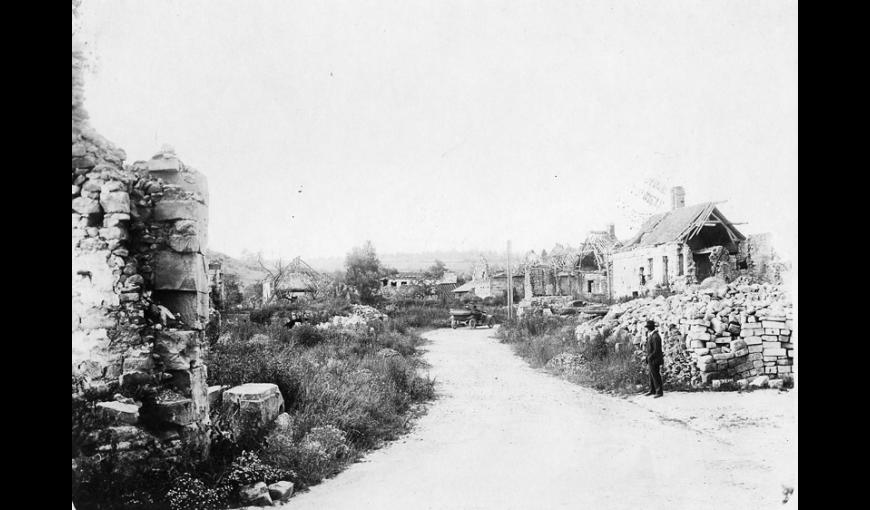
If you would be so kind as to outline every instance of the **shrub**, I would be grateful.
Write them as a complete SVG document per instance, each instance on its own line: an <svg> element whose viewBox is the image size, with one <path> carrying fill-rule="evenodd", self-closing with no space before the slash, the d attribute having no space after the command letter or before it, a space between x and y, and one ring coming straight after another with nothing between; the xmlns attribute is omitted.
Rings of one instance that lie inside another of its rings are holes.
<svg viewBox="0 0 870 510"><path fill-rule="evenodd" d="M183 473L175 478L166 494L166 499L171 510L218 510L225 507L228 493L225 487L208 488L203 481L193 477L188 473Z"/></svg>
<svg viewBox="0 0 870 510"><path fill-rule="evenodd" d="M288 480L292 481L296 479L296 475L291 471L271 466L261 460L257 454L251 451L243 451L233 462L226 476L225 481L226 485L236 490L240 487L246 485L261 482L269 484L284 480Z"/></svg>
<svg viewBox="0 0 870 510"><path fill-rule="evenodd" d="M290 330L292 342L297 345L305 347L312 347L324 341L324 337L320 330L309 324L300 324L295 326Z"/></svg>
<svg viewBox="0 0 870 510"><path fill-rule="evenodd" d="M345 433L334 426L329 425L312 428L299 443L294 442L291 436L277 431L270 435L267 441L268 446L266 455L270 462L288 469L292 469L301 474L296 479L303 486L309 486L320 482L324 478L337 471L347 461L352 450L348 445Z"/></svg>

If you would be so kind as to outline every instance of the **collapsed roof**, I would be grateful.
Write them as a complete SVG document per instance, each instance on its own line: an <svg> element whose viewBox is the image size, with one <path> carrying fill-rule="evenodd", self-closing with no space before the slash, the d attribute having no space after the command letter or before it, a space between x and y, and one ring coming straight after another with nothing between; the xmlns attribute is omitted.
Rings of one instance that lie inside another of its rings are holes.
<svg viewBox="0 0 870 510"><path fill-rule="evenodd" d="M281 290L285 290L301 292L316 289L322 286L327 282L327 278L315 270L298 256L289 263L283 276L277 286Z"/></svg>
<svg viewBox="0 0 870 510"><path fill-rule="evenodd" d="M707 202L699 204L675 209L652 216L645 221L636 235L625 243L618 251L622 252L672 242L687 243L694 251L717 245L726 246L732 254L737 251L737 242L743 241L747 238L735 228L734 224L727 220L718 209L715 202Z"/></svg>

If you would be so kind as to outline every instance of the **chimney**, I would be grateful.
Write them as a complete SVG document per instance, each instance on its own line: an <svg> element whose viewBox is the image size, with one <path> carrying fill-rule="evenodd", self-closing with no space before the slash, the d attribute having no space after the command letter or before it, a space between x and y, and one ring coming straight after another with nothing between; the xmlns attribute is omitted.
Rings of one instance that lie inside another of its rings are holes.
<svg viewBox="0 0 870 510"><path fill-rule="evenodd" d="M671 189L672 209L673 210L680 208L685 207L685 189L681 186L676 186Z"/></svg>
<svg viewBox="0 0 870 510"><path fill-rule="evenodd" d="M610 236L615 238L615 225L614 223L610 223L607 225L607 229L608 231Z"/></svg>

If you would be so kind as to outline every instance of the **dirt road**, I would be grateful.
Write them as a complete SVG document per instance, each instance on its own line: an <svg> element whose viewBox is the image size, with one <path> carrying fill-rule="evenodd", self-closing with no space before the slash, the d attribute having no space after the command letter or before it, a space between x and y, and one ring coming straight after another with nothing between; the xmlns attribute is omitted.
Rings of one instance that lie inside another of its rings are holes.
<svg viewBox="0 0 870 510"><path fill-rule="evenodd" d="M782 471L782 459L769 459L763 445L730 441L686 425L686 421L664 420L653 411L658 402L667 402L668 396L639 405L631 400L602 395L533 369L512 353L510 347L491 337L493 329L434 330L425 336L431 341L425 358L431 363L430 374L438 380L439 397L408 436L377 451L333 478L290 500L287 509L703 509L781 508L781 483L788 481Z"/></svg>

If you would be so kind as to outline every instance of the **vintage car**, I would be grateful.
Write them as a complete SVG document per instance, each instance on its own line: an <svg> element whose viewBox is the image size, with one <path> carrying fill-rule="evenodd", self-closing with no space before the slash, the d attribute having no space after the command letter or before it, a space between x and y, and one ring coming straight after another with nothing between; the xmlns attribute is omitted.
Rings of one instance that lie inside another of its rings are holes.
<svg viewBox="0 0 870 510"><path fill-rule="evenodd" d="M450 309L451 319L451 328L455 329L459 325L466 325L471 328L475 328L479 325L486 325L491 328L494 326L494 318L491 314L487 314L481 311L472 309Z"/></svg>

